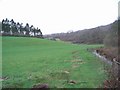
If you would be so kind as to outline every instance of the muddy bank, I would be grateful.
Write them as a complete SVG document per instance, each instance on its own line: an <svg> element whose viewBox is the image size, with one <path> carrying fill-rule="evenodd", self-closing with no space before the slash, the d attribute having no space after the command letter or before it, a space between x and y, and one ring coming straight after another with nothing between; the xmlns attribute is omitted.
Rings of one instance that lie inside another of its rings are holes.
<svg viewBox="0 0 120 90"><path fill-rule="evenodd" d="M103 56L108 60L113 61L114 60L119 61L118 54L118 48L97 48L96 50L96 54L97 53L102 56Z"/></svg>
<svg viewBox="0 0 120 90"><path fill-rule="evenodd" d="M107 58L104 57L106 56L102 56L98 53L97 52L95 49L93 53L94 54L98 57L101 59L99 60L101 60L108 64L112 65L112 61L107 59Z"/></svg>
<svg viewBox="0 0 120 90"><path fill-rule="evenodd" d="M116 88L120 87L120 75L119 77L120 73L120 56L118 54L118 48L97 48L99 49L95 49L93 53L101 59L99 60L101 60L111 65L112 67L108 69L107 70L107 71L109 75L108 74L108 79L104 81L103 86L104 84L103 88Z"/></svg>

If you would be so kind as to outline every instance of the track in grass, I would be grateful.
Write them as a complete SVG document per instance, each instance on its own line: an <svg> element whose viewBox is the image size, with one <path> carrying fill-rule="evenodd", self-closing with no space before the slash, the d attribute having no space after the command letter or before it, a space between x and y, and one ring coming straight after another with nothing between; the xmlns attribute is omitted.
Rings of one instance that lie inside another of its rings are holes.
<svg viewBox="0 0 120 90"><path fill-rule="evenodd" d="M106 77L106 73L104 71L103 63L96 58L92 53L87 51L87 48L95 48L100 46L102 45L78 45L67 43L60 41L53 41L42 39L36 38L16 37L3 37L2 39L3 43L2 52L3 59L2 60L2 70L3 70L2 74L2 78L6 78L3 82L3 87L7 87L26 88L30 88L37 84L48 84L49 87L55 88L95 88L101 85L102 85L103 80L108 77Z"/></svg>

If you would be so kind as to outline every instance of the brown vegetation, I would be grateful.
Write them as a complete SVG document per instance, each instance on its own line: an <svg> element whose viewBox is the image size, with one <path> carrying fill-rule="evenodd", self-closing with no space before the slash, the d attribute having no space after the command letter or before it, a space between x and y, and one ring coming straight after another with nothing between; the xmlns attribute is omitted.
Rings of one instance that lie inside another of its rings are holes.
<svg viewBox="0 0 120 90"><path fill-rule="evenodd" d="M49 88L48 84L37 84L39 85L34 85L32 89L30 90L49 90Z"/></svg>
<svg viewBox="0 0 120 90"><path fill-rule="evenodd" d="M119 55L120 48L120 44L119 40L120 42L120 35L119 37L120 30L119 32L120 28L120 21L118 21L120 20L116 21L112 24L110 29L105 38L104 41L105 48L100 48L96 50L96 51L102 55L102 56L104 55L107 59L112 61L113 62L112 67L108 69L109 77L109 79L104 81L104 88L120 88L120 53Z"/></svg>
<svg viewBox="0 0 120 90"><path fill-rule="evenodd" d="M114 58L117 62L119 60L118 57L118 48L116 47L112 47L114 48L110 47L108 48L100 48L96 49L96 52L100 54L102 56L104 56L109 60L113 61Z"/></svg>

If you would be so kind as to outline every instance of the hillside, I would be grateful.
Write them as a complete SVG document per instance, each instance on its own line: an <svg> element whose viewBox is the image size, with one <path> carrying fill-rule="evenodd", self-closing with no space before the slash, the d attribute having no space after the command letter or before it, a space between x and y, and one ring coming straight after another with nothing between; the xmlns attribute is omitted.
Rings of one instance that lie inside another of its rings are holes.
<svg viewBox="0 0 120 90"><path fill-rule="evenodd" d="M2 52L3 57L2 64L2 79L0 76L0 80L3 80L2 84L4 89L5 88L31 88L36 85L39 84L46 84L51 88L95 88L101 86L103 82L106 77L106 73L104 71L104 64L90 52L86 49L92 48L96 48L101 46L103 45L77 45L59 41L52 41L44 39L23 37L3 37L2 36L3 40L2 47L3 45Z"/></svg>
<svg viewBox="0 0 120 90"><path fill-rule="evenodd" d="M76 32L65 33L61 33L48 35L44 36L47 38L49 37L58 38L64 41L69 41L73 43L79 43L92 44L97 43L102 44L106 35L111 28L111 27L115 22L108 25L102 26L101 26L89 29L74 31Z"/></svg>

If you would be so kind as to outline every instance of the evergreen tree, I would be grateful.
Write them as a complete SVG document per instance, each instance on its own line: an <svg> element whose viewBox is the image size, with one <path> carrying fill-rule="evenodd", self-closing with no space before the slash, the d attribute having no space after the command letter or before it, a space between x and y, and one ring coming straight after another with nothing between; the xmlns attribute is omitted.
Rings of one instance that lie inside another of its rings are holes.
<svg viewBox="0 0 120 90"><path fill-rule="evenodd" d="M36 29L34 27L33 31L35 37L36 35Z"/></svg>
<svg viewBox="0 0 120 90"><path fill-rule="evenodd" d="M39 37L43 37L41 30L37 27L36 29L32 24L29 28L29 24L27 22L25 27L24 25L23 27L23 23L20 24L19 22L16 23L12 18L10 22L7 18L5 19L3 19L2 22L2 31L3 35L12 35L23 36L27 35L25 36L32 36L37 37L35 36Z"/></svg>
<svg viewBox="0 0 120 90"><path fill-rule="evenodd" d="M25 28L26 34L27 36L31 36L29 34L30 30L29 25L27 22Z"/></svg>
<svg viewBox="0 0 120 90"><path fill-rule="evenodd" d="M2 23L3 28L2 29L4 30L4 34L7 34L7 36L10 32L10 28L9 21L6 17L6 20L3 20Z"/></svg>
<svg viewBox="0 0 120 90"><path fill-rule="evenodd" d="M11 35L13 35L14 25L14 20L12 18L10 22L11 23L10 26L10 31Z"/></svg>
<svg viewBox="0 0 120 90"><path fill-rule="evenodd" d="M12 28L13 35L17 35L18 31L16 26L18 25L14 22Z"/></svg>
<svg viewBox="0 0 120 90"><path fill-rule="evenodd" d="M35 26L31 25L30 30L30 35L33 36L34 36L34 27Z"/></svg>
<svg viewBox="0 0 120 90"><path fill-rule="evenodd" d="M5 27L5 20L3 18L2 23L2 30L4 33Z"/></svg>
<svg viewBox="0 0 120 90"><path fill-rule="evenodd" d="M20 26L20 35L22 35L23 36L25 32L25 30L23 26L23 23L21 23Z"/></svg>
<svg viewBox="0 0 120 90"><path fill-rule="evenodd" d="M41 30L39 28L39 33L40 33L39 35L42 39L43 37Z"/></svg>
<svg viewBox="0 0 120 90"><path fill-rule="evenodd" d="M19 36L20 34L20 25L18 21L17 24L18 25L16 25Z"/></svg>

